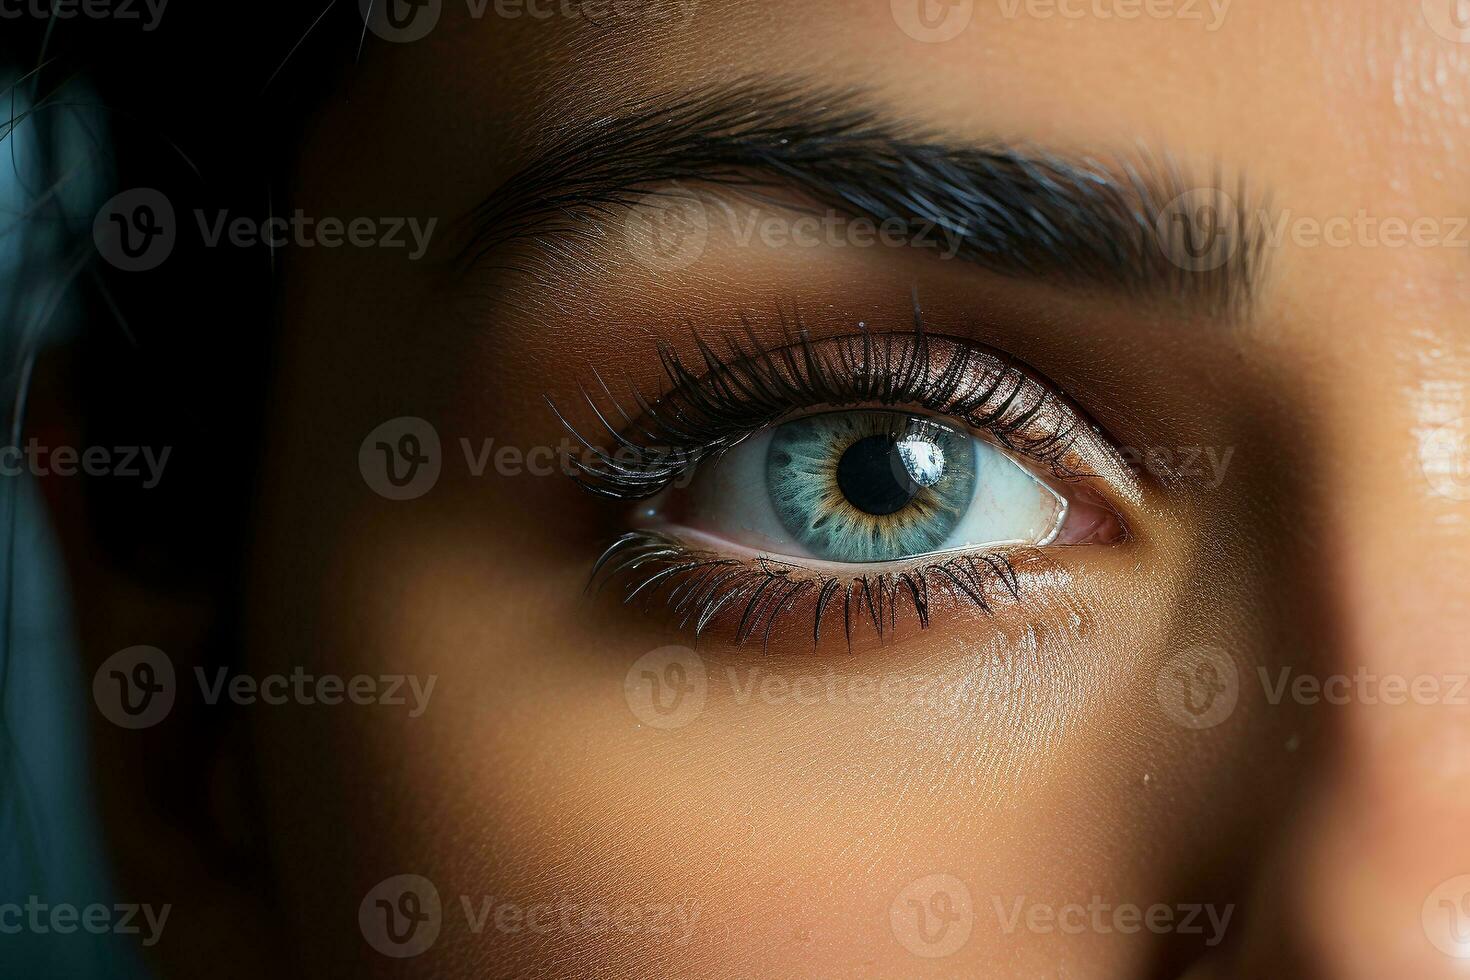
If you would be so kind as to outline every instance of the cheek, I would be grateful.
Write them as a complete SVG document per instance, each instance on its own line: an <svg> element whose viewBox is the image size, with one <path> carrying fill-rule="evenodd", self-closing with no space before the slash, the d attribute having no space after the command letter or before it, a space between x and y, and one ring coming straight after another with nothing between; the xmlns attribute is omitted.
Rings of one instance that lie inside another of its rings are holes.
<svg viewBox="0 0 1470 980"><path fill-rule="evenodd" d="M357 955L386 970L353 930L351 913L373 886L395 874L419 874L435 883L443 907L442 937L418 965L442 976L449 962L514 971L576 967L581 972L719 973L734 962L773 976L870 970L904 976L925 956L912 902L934 874L959 880L967 891L971 935L948 963L978 970L999 955L1042 968L1056 938L1007 927L995 909L1036 894L1038 880L1069 901L1105 875L1128 894L1153 894L1146 872L1106 869L1119 825L1167 838L1140 787L1147 736L1129 721L1130 692L1119 687L1142 638L1103 632L1060 609L1027 611L1027 625L933 629L911 642L824 658L742 655L717 647L648 656L676 641L580 594L585 570L530 553L512 560L459 535L417 527L369 534L343 548L309 634L275 632L273 657L328 656L343 673L407 673L438 678L431 702L419 718L373 708L308 708L265 718L260 744L280 774L270 808L280 822L287 895L324 965ZM1198 774L1156 747L1146 771L1181 794ZM1116 946L1095 952L1103 963L1131 953ZM1105 743L1112 765L1098 767L1094 756Z"/></svg>

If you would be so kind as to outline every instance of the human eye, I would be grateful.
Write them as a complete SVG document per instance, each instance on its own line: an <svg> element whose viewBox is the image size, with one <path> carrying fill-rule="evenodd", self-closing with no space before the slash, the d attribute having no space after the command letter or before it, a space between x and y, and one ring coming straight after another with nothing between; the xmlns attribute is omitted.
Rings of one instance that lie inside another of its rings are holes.
<svg viewBox="0 0 1470 980"><path fill-rule="evenodd" d="M755 434L697 473L685 494L671 492L666 512L654 512L695 531L789 560L859 565L900 561L956 551L1007 545L1049 545L1065 532L1072 541L1095 529L1100 515L1090 512L1079 521L1070 499L982 435L932 416L885 409L847 409L798 417Z"/></svg>
<svg viewBox="0 0 1470 980"><path fill-rule="evenodd" d="M839 610L850 641L854 612L881 635L906 614L925 627L935 607L955 600L988 613L999 603L1022 598L1019 566L1058 546L1115 545L1128 536L1122 519L1094 487L1099 472L1120 471L1118 456L1099 431L1047 383L1003 355L957 338L929 335L919 322L912 331L856 334L816 340L802 332L771 348L749 336L724 338L719 347L695 338L700 363L693 367L666 346L659 350L668 385L656 398L634 391L621 400L605 382L585 399L611 448L598 446L569 424L587 451L578 479L594 493L639 502L626 531L598 561L594 577L601 585L618 582L626 599L665 603L685 626L703 634L726 613L735 614L734 638L768 637L781 618L805 610L818 640L824 616Z"/></svg>

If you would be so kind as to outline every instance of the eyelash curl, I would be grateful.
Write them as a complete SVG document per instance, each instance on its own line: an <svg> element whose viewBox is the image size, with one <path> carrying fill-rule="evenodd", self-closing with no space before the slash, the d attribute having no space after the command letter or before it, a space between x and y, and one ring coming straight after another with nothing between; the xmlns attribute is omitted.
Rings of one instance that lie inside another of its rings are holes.
<svg viewBox="0 0 1470 980"><path fill-rule="evenodd" d="M601 448L575 428L552 402L552 411L586 454L573 462L581 486L603 497L632 502L657 495L755 433L807 408L867 405L918 407L961 421L1068 482L1087 477L1070 456L1083 424L1073 410L1060 408L1058 395L1004 356L927 334L916 306L912 331L880 333L869 330L818 342L800 322L783 319L780 344L765 347L745 319L741 331L723 332L721 349L694 334L699 366L692 369L667 342L657 348L666 388L650 399L630 383L622 401L595 369L596 386L580 394L613 448ZM596 561L588 583L589 591L619 582L624 603L663 607L698 639L730 611L737 645L759 635L767 646L777 623L800 609L811 615L810 641L819 645L825 620L840 615L849 648L857 625L867 623L881 639L909 615L927 629L933 612L951 600L993 615L998 602L1021 600L1022 578L1016 562L1048 564L1039 550L941 555L892 563L866 574L838 575L764 556L748 560L697 548L659 531L639 530L621 535Z"/></svg>
<svg viewBox="0 0 1470 980"><path fill-rule="evenodd" d="M696 334L691 335L703 368L693 371L669 343L660 341L656 350L667 384L666 392L651 400L630 384L626 406L594 368L595 391L581 390L582 398L616 449L594 445L547 399L558 420L588 454L574 462L579 483L594 494L630 502L658 494L705 461L714 459L756 432L800 410L819 406L841 408L862 405L920 407L961 421L988 434L1002 446L1047 467L1060 480L1075 481L1087 476L1066 461L1078 434L1076 423L1035 428L1052 413L1057 396L1005 357L955 342L945 342L943 354L935 348L916 308L913 331L877 333L867 329L818 344L799 320L793 325L782 319L783 344L764 347L746 320L742 332L725 331L722 352Z"/></svg>

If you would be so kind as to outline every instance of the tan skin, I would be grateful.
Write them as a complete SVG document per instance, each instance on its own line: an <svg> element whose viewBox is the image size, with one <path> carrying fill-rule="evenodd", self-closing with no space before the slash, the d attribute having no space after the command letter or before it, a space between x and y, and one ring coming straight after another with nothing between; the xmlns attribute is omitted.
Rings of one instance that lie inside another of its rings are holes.
<svg viewBox="0 0 1470 980"><path fill-rule="evenodd" d="M715 234L697 262L673 272L650 271L615 235L536 276L446 271L451 234L420 264L388 250L316 248L288 255L281 347L250 576L247 671L437 675L428 711L298 705L254 709L214 761L227 790L240 758L253 757L265 837L277 888L234 883L208 859L238 805L223 789L209 818L163 822L131 774L149 765L139 741L100 731L99 766L123 893L170 896L178 908L156 960L167 976L196 970L400 976L1237 976L1289 969L1326 977L1451 976L1458 963L1433 944L1420 913L1439 883L1470 872L1469 709L1456 704L1270 703L1257 671L1447 677L1465 671L1470 502L1438 491L1424 472L1428 433L1470 412L1470 284L1463 247L1279 244L1251 315L1232 321L1000 277L905 249L742 247ZM369 38L363 61L324 103L301 152L293 202L310 214L462 216L522 164L549 126L608 113L648 95L775 75L864 87L885 112L965 143L1003 138L1085 156L1147 147L1198 173L1243 171L1292 216L1452 217L1470 208L1470 48L1432 31L1416 3L1236 0L1215 32L1204 20L1009 17L989 3L954 40L920 44L898 28L887 2L702 4L687 27L634 26L599 32L565 19L472 20L451 3L429 39L397 46ZM581 587L627 513L561 478L469 473L456 440L554 447L564 435L542 397L570 403L592 368L656 388L655 339L730 326L744 312L771 338L777 306L800 309L818 335L905 325L916 288L932 328L1017 356L1089 413L1117 446L1234 450L1223 479L1169 486L1149 473L1094 488L1129 528L1128 541L1054 550L1053 577L991 615L961 607L888 637L812 646L805 627L779 630L768 651L716 631L697 644L710 681L705 710L683 728L657 730L631 712L624 681L639 656L693 637ZM440 483L416 502L388 501L368 491L351 458L367 431L405 414L432 419L447 449ZM95 665L157 621L177 624L158 642L181 667L208 659L187 609L145 601L72 551L97 612L83 630ZM998 908L1090 902L1232 908L1221 943L1179 930L1007 929ZM445 906L439 939L418 958L389 960L363 941L356 911L370 888L404 872L432 880ZM472 901L696 909L690 931L468 928L459 897ZM1195 731L1159 709L1157 680L1183 649L1226 650L1239 672L1238 705L1220 725ZM841 674L931 676L963 692L946 701L742 698L732 682L755 669L789 678ZM945 957L919 956L896 916L912 883L938 873L963 881L972 905L969 940Z"/></svg>

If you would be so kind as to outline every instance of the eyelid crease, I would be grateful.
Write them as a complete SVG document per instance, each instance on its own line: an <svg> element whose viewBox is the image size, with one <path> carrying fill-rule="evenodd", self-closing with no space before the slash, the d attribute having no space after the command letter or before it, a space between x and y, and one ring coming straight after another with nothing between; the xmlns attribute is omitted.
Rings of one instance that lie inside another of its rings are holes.
<svg viewBox="0 0 1470 980"><path fill-rule="evenodd" d="M867 405L922 408L960 421L992 437L999 445L1047 468L1061 481L1100 478L1129 503L1138 504L1142 491L1127 464L1090 422L1057 392L1008 357L955 338L928 334L916 307L913 330L881 332L863 328L856 333L816 340L800 322L781 318L782 343L764 346L748 320L742 317L742 332L724 331L722 352L694 332L693 339L701 364L693 370L666 341L657 350L668 390L651 400L630 383L627 405L595 370L596 389L581 388L581 397L615 449L593 445L548 398L557 419L589 454L576 462L578 483L595 494L626 501L650 498L688 475L700 462L715 458L751 434L807 408Z"/></svg>

